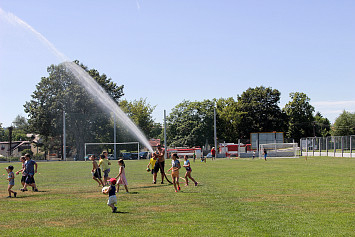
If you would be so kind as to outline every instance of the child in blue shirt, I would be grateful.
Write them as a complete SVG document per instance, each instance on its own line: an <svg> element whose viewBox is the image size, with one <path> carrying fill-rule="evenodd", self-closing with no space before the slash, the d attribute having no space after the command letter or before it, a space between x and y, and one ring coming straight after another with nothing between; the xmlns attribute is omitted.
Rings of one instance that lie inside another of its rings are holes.
<svg viewBox="0 0 355 237"><path fill-rule="evenodd" d="M12 190L11 190L15 183L14 180L15 177L14 176L13 169L15 168L11 165L6 168L5 168L8 174L8 176L7 180L9 181L8 188L8 190L7 188L9 194L8 198L11 198L11 193L13 193L15 198L17 195L17 193Z"/></svg>
<svg viewBox="0 0 355 237"><path fill-rule="evenodd" d="M107 204L109 206L112 208L112 213L115 213L117 211L117 207L115 207L115 204L117 204L116 188L115 184L116 185L117 180L114 178L109 179L110 185L109 187L105 193L105 194L109 194L109 198Z"/></svg>

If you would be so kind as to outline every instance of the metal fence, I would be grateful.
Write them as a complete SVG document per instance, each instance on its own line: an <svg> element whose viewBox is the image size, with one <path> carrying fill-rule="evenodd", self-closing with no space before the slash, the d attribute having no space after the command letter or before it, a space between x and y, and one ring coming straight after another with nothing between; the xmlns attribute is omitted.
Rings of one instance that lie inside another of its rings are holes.
<svg viewBox="0 0 355 237"><path fill-rule="evenodd" d="M302 138L300 141L300 150L301 156L321 156L344 157L348 157L352 158L355 157L355 136L354 135L350 136L341 136L319 137L314 137Z"/></svg>

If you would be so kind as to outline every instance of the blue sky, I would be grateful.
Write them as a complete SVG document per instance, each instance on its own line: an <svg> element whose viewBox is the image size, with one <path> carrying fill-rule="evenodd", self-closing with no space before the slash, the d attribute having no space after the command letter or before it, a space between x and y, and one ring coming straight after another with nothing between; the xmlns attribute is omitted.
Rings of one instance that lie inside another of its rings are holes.
<svg viewBox="0 0 355 237"><path fill-rule="evenodd" d="M0 15L0 123L8 127L17 115L27 116L23 110L24 102L28 101L41 77L49 75L46 71L47 66L61 63L56 56L31 33L18 25L5 20L4 16L11 13L26 22L44 36L62 53L72 60L79 60L90 68L94 68L110 77L119 85L124 85L125 99L130 100L145 98L150 105L157 106L153 114L157 122L162 122L164 109L169 113L173 107L184 100L199 101L206 99L234 97L251 87L262 86L271 87L281 92L281 108L290 100L289 92L304 92L311 100L311 104L326 117L332 121L344 110L355 113L355 1L351 0L327 1L311 1L307 0L293 1L261 0L235 1L220 0L216 1L188 0L109 0L105 1L83 0L70 1L18 0L0 0L0 7L2 11Z"/></svg>

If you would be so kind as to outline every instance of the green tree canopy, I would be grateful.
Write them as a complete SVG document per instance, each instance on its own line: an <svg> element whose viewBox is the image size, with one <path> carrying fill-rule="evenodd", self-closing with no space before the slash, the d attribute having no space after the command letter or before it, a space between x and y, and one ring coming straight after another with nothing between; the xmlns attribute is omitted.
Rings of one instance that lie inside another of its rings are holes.
<svg viewBox="0 0 355 237"><path fill-rule="evenodd" d="M279 106L280 98L281 93L277 89L273 89L270 87L266 88L263 86L253 88L249 88L239 96L237 96L238 111L242 113L241 118L239 125L242 129L239 131L240 138L249 138L251 132L264 132L283 131L285 128L285 122L286 118Z"/></svg>
<svg viewBox="0 0 355 237"><path fill-rule="evenodd" d="M173 108L171 113L167 118L167 142L169 146L201 146L205 145L207 141L212 144L213 142L213 110L215 102L210 100L205 100L201 102L196 102L184 101Z"/></svg>
<svg viewBox="0 0 355 237"><path fill-rule="evenodd" d="M292 138L299 142L299 138L314 136L315 134L315 126L313 114L314 108L310 103L310 98L308 98L306 94L300 92L290 93L291 101L285 105L284 110L288 117L288 129L286 134L288 138Z"/></svg>
<svg viewBox="0 0 355 237"><path fill-rule="evenodd" d="M355 113L351 113L344 110L342 114L340 114L340 116L336 118L333 129L332 134L332 135L336 136L340 136L355 135Z"/></svg>
<svg viewBox="0 0 355 237"><path fill-rule="evenodd" d="M48 148L49 144L58 146L60 144L63 127L63 111L65 111L68 137L68 143L74 142L79 158L84 156L84 142L103 141L113 135L108 135L113 129L110 120L110 115L104 112L99 105L94 100L74 78L73 74L62 64L59 65L50 65L47 70L50 75L41 79L32 95L32 99L24 105L26 114L28 112L29 121L28 119L29 126L32 132L42 135ZM85 66L77 61L75 63L81 66L116 102L123 94L123 86L119 86L104 74L100 75L98 71L94 69L89 69Z"/></svg>
<svg viewBox="0 0 355 237"><path fill-rule="evenodd" d="M316 136L320 136L325 137L329 135L330 135L330 130L331 126L330 121L326 118L323 117L320 112L317 112L314 118L315 130Z"/></svg>
<svg viewBox="0 0 355 237"><path fill-rule="evenodd" d="M161 125L156 124L152 118L152 114L156 106L152 106L148 103L147 103L146 99L140 98L142 99L132 101L130 102L126 100L124 100L120 101L119 105L121 108L131 119L142 131L145 135L151 138L155 137L161 133L162 129L161 130ZM160 127L159 133L155 130L156 126Z"/></svg>

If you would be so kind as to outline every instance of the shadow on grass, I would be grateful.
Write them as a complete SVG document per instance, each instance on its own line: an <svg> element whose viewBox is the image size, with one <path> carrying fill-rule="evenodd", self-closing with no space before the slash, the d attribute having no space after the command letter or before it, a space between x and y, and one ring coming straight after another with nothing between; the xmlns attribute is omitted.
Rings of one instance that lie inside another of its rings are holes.
<svg viewBox="0 0 355 237"><path fill-rule="evenodd" d="M116 211L114 214L129 214L129 212Z"/></svg>
<svg viewBox="0 0 355 237"><path fill-rule="evenodd" d="M133 188L133 190L136 189L145 189L154 188L158 188L165 187L170 185L172 184L154 184L156 185L152 185L142 186L129 188L132 190Z"/></svg>

